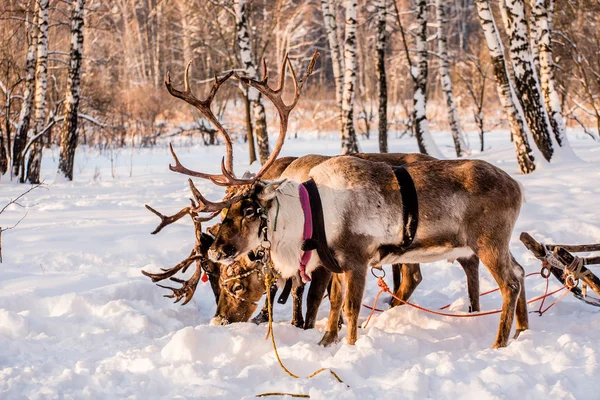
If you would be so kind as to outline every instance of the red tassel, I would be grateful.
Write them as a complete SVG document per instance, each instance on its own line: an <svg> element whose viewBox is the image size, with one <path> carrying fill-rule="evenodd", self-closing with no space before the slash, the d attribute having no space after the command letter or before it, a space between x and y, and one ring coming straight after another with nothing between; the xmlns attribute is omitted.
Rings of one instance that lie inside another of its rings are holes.
<svg viewBox="0 0 600 400"><path fill-rule="evenodd" d="M201 276L201 281L205 283L206 282L209 280L208 275L207 276L206 272L202 272L204 273Z"/></svg>

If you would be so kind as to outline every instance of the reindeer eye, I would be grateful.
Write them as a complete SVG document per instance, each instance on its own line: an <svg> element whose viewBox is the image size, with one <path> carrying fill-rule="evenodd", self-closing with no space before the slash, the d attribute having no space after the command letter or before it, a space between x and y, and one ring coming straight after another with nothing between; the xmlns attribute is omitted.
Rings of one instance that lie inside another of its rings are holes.
<svg viewBox="0 0 600 400"><path fill-rule="evenodd" d="M237 286L234 286L233 290L234 292L238 292L242 290L243 290L243 285L239 284L235 285Z"/></svg>
<svg viewBox="0 0 600 400"><path fill-rule="evenodd" d="M254 207L248 207L244 209L243 214L245 218L249 218L254 216L255 215L255 211Z"/></svg>

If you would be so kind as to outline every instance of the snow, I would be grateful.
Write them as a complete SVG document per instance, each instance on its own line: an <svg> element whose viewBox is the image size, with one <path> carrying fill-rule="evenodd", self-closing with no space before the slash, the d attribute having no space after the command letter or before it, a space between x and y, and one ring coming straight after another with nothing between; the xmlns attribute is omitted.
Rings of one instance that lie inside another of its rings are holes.
<svg viewBox="0 0 600 400"><path fill-rule="evenodd" d="M130 149L113 155L114 171L109 156L87 148L78 149L75 168L76 182L53 182L59 150L53 149L45 154L42 174L49 190L34 190L23 202L29 214L16 229L3 233L3 262L0 271L0 399L115 399L189 399L193 398L250 399L262 392L305 393L316 399L494 399L511 398L596 399L600 340L598 310L569 296L540 318L530 313L531 328L502 350L491 350L499 316L464 319L438 317L402 306L374 317L368 328L359 330L359 339L354 347L345 343L346 327L341 330L342 341L329 348L318 347L330 305L324 300L316 330L304 331L290 326L291 306L275 305L275 335L284 364L301 377L323 367L331 368L347 383L342 385L325 372L312 379L291 379L279 368L269 341L265 340L266 327L247 323L219 326L208 325L216 307L208 284L200 285L194 299L184 308L161 296L166 293L139 272L171 266L187 256L194 242L190 220L169 227L155 237L149 234L160 221L143 207L146 202L162 212L173 212L189 204L186 177L168 172L169 155L165 144L153 149L134 150L132 178L129 174ZM512 238L511 249L528 273L541 267L518 241L519 232L526 231L545 242L580 243L600 242L600 146L582 133L569 132L571 145L583 162L551 164L527 176L518 175L514 152L506 132L492 132L485 139L491 149L478 156L506 170L524 185L526 200ZM434 308L452 302L451 310L464 311L468 308L465 277L459 265L439 262L422 266L424 280L413 296L415 303ZM182 162L188 167L217 172L224 146L208 148L199 145L177 148ZM301 155L315 150L332 155L340 149L336 133L317 138L305 135L287 141L282 155ZM0 206L18 195L26 186L3 181L0 191ZM446 158L454 158L451 134L434 132L433 136ZM389 139L393 151L417 151L415 138ZM9 226L18 220L26 210L12 205L0 218L0 225ZM236 144L236 171L241 175L248 160L245 147ZM527 279L528 298L541 294L545 283L539 278ZM221 190L203 181L197 184L211 200L220 197ZM483 310L499 308L499 294L482 297ZM378 290L375 280L369 276L365 303L372 303ZM481 267L481 291L495 287L492 277ZM376 151L377 138L359 144L366 151Z"/></svg>

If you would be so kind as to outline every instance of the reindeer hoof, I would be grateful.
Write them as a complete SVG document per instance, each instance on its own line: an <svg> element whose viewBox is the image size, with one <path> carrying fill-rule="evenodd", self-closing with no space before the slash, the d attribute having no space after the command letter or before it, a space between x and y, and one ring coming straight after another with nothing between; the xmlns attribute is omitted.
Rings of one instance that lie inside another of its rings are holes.
<svg viewBox="0 0 600 400"><path fill-rule="evenodd" d="M301 329L304 329L304 320L302 319L298 319L294 320L294 318L291 323L294 326Z"/></svg>
<svg viewBox="0 0 600 400"><path fill-rule="evenodd" d="M257 325L268 322L268 315L261 313L259 314L250 321Z"/></svg>
<svg viewBox="0 0 600 400"><path fill-rule="evenodd" d="M513 338L514 340L518 339L518 338L522 332L526 331L528 329L517 329Z"/></svg>
<svg viewBox="0 0 600 400"><path fill-rule="evenodd" d="M319 343L318 344L322 346L327 347L337 342L338 338L337 332L326 331L323 337Z"/></svg>
<svg viewBox="0 0 600 400"><path fill-rule="evenodd" d="M215 326L222 326L229 325L229 321L225 318L221 316L216 316L210 321L210 325Z"/></svg>

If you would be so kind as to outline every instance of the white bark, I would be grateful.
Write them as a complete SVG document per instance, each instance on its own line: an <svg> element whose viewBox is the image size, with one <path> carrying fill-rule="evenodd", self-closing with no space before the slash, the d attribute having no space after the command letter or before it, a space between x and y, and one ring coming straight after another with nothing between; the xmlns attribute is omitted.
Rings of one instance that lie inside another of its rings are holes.
<svg viewBox="0 0 600 400"><path fill-rule="evenodd" d="M504 51L499 33L494 20L488 0L475 0L478 15L489 51L496 79L498 95L508 118L510 128L514 143L520 170L524 174L532 172L535 170L534 158L529 145L526 125L515 95L514 89L510 80L508 70L504 56Z"/></svg>
<svg viewBox="0 0 600 400"><path fill-rule="evenodd" d="M339 114L338 121L341 128L342 91L343 93L344 80L342 64L342 59L340 51L340 46L338 38L338 30L335 7L330 0L321 0L321 5L324 22L324 25L327 36L332 64L332 68L335 86L336 102L339 109Z"/></svg>
<svg viewBox="0 0 600 400"><path fill-rule="evenodd" d="M73 4L73 9L71 19L71 37L70 62L64 108L64 121L60 143L61 148L59 162L59 173L65 178L69 180L73 180L74 158L78 140L78 122L77 118L80 99L81 79L81 70L83 55L84 4L84 0L75 0Z"/></svg>
<svg viewBox="0 0 600 400"><path fill-rule="evenodd" d="M510 42L510 56L515 78L515 89L522 106L528 127L537 146L546 160L550 161L553 155L552 136L552 130L539 85L533 66L523 0L500 0L503 10L503 17Z"/></svg>
<svg viewBox="0 0 600 400"><path fill-rule="evenodd" d="M247 23L247 4L246 0L235 0L234 4L234 8L236 16L236 25L237 41L240 52L240 59L246 76L255 79L257 76L257 68L254 59ZM268 159L270 153L269 146L265 112L261 94L253 88L249 88L248 96L253 108L254 124L256 131L256 137L259 150L259 156L262 164Z"/></svg>
<svg viewBox="0 0 600 400"><path fill-rule="evenodd" d="M36 81L35 86L34 132L39 133L44 129L46 113L47 73L48 47L48 16L49 0L37 0L36 5L38 13L37 46L37 56L35 77ZM40 176L42 153L42 146L39 140L32 147L28 162L27 173L27 180L31 183L40 183Z"/></svg>
<svg viewBox="0 0 600 400"><path fill-rule="evenodd" d="M448 116L448 120L451 130L457 157L460 157L468 153L468 147L460 123L456 107L452 90L452 84L450 75L449 58L446 33L447 25L447 19L446 14L447 10L445 0L436 0L436 12L438 40L438 52L440 57L439 70L442 91L445 97Z"/></svg>
<svg viewBox="0 0 600 400"><path fill-rule="evenodd" d="M25 90L17 124L12 154L12 163L11 172L12 176L19 176L22 160L25 155L22 152L25 146L30 125L31 114L33 102L33 96L35 89L35 74L37 54L37 36L36 32L37 26L37 15L34 11L33 19L32 23L29 19L26 25L28 32L28 48L26 57L25 74Z"/></svg>
<svg viewBox="0 0 600 400"><path fill-rule="evenodd" d="M554 3L553 0L531 0L531 5L533 17L535 24L532 28L537 46L539 57L540 83L545 104L550 118L550 122L555 139L559 146L567 149L571 152L570 147L566 133L566 125L561 108L561 104L554 77L554 65L551 38L551 16L553 12Z"/></svg>
<svg viewBox="0 0 600 400"><path fill-rule="evenodd" d="M386 32L387 0L378 0L375 4L377 16L377 31L376 38L377 60L376 68L378 81L378 96L379 100L378 115L378 123L379 149L381 153L388 153L387 128L387 87L385 61L386 37Z"/></svg>
<svg viewBox="0 0 600 400"><path fill-rule="evenodd" d="M342 109L341 154L358 153L358 146L354 124L354 113L353 113L355 93L357 66L356 36L357 24L357 0L346 0L345 44L344 45L344 81Z"/></svg>
<svg viewBox="0 0 600 400"><path fill-rule="evenodd" d="M411 73L414 83L413 105L414 105L413 115L415 134L418 144L420 152L438 158L443 158L442 154L434 141L429 129L426 114L426 96L428 56L427 31L427 0L417 0L416 5L417 9L416 20L417 31L416 36L416 61L412 68Z"/></svg>

